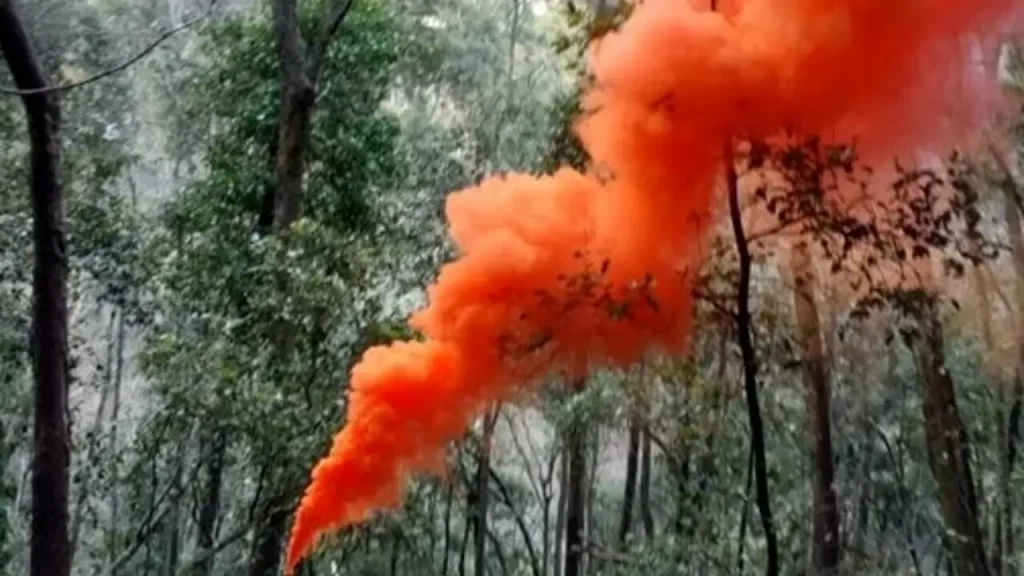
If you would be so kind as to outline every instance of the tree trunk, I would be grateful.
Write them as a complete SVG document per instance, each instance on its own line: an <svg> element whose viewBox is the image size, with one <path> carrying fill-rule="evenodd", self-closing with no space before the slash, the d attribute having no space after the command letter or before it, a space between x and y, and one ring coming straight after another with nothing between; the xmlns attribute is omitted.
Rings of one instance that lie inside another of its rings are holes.
<svg viewBox="0 0 1024 576"><path fill-rule="evenodd" d="M823 346L816 302L816 281L811 254L806 242L799 242L792 250L792 268L794 276L794 305L799 337L803 354L803 371L806 389L806 404L812 442L813 482L813 509L812 574L819 576L835 576L838 572L840 557L840 521L834 477L834 460L831 436L830 401L831 394L827 363Z"/></svg>
<svg viewBox="0 0 1024 576"><path fill-rule="evenodd" d="M1015 275L1015 306L1017 334L1017 364L1005 427L1001 435L1004 441L1004 454L1002 460L1001 496L1002 500L1001 513L1003 520L1001 528L1002 536L1002 558L1012 558L1015 552L1014 501L1009 480L1013 471L1020 431L1020 421L1024 373L1024 239L1021 228L1021 214L1018 207L1017 199L1019 191L1015 177L1008 167L1004 166L1003 185L1005 214ZM1005 567L1004 576L1014 576L1018 573L1016 563L1010 561Z"/></svg>
<svg viewBox="0 0 1024 576"><path fill-rule="evenodd" d="M487 569L487 557L486 544L488 533L488 516L490 488L491 451L494 430L499 416L500 408L496 406L484 414L483 432L477 460L477 468L474 482L476 497L468 516L473 519L474 529L474 575L479 576L485 576Z"/></svg>
<svg viewBox="0 0 1024 576"><path fill-rule="evenodd" d="M31 341L34 375L34 412L32 478L32 506L29 573L33 576L67 576L70 571L69 513L68 508L70 446L70 424L68 419L67 262L63 198L59 177L60 155L60 111L56 92L45 92L22 96L31 144L31 196L35 256L33 278L33 314ZM15 84L21 91L47 88L49 84L13 0L5 0L0 3L0 50L6 60Z"/></svg>
<svg viewBox="0 0 1024 576"><path fill-rule="evenodd" d="M641 520L646 537L651 540L655 535L655 528L651 500L652 464L652 442L650 433L645 427L642 432L641 437L640 477L639 481L640 509Z"/></svg>
<svg viewBox="0 0 1024 576"><path fill-rule="evenodd" d="M311 48L311 55L303 55L303 39L299 29L298 0L273 0L274 29L281 80L281 108L277 131L277 143L271 149L275 155L274 164L273 214L272 231L276 236L286 236L301 212L306 159L310 144L313 112L315 107L317 78L324 63L329 45L352 5L352 0L328 0L318 36L314 42L307 43ZM265 512L256 516L254 544L248 570L251 576L269 576L276 573L280 559L283 538L290 511L286 504L296 488L289 481L271 487L272 494L267 496ZM287 320L281 319L272 336L276 362L291 363L294 347L294 330ZM276 286L280 293L287 293L290 284L286 267L282 265L277 269Z"/></svg>
<svg viewBox="0 0 1024 576"><path fill-rule="evenodd" d="M277 576L282 554L283 540L285 536L286 525L290 512L287 498L280 497L266 499L260 508L256 518L248 571L248 576Z"/></svg>
<svg viewBox="0 0 1024 576"><path fill-rule="evenodd" d="M312 114L315 101L315 86L307 72L301 47L302 41L298 25L297 0L274 0L274 25L282 83L282 107L278 130L278 141L276 146L273 232L278 233L287 230L300 214L306 154L308 149Z"/></svg>
<svg viewBox="0 0 1024 576"><path fill-rule="evenodd" d="M119 535L119 510L120 506L119 491L120 483L118 479L120 474L118 452L119 448L118 423L120 415L121 401L121 391L123 376L125 336L125 319L123 310L119 314L113 385L113 394L110 419L110 452L111 456L109 471L109 476L112 486L110 493L110 510L111 518L108 537L108 558L113 564L118 555L118 551L121 546L121 539ZM116 576L117 571L112 569L112 576Z"/></svg>
<svg viewBox="0 0 1024 576"><path fill-rule="evenodd" d="M969 439L958 409L954 384L945 366L943 334L936 304L932 302L924 306L920 315L921 333L915 348L921 379L925 434L931 468L936 482L941 513L950 537L945 539L956 576L989 576L990 573L978 517L978 504L970 464Z"/></svg>
<svg viewBox="0 0 1024 576"><path fill-rule="evenodd" d="M196 530L196 554L201 555L214 547L216 535L215 530L219 514L224 462L227 449L227 440L225 434L221 429L216 431L207 431L203 440L201 451L204 462L204 469ZM208 554L193 567L192 576L209 576L212 572L214 559L214 555Z"/></svg>
<svg viewBox="0 0 1024 576"><path fill-rule="evenodd" d="M723 157L725 168L730 217L737 247L739 266L739 279L736 320L738 341L741 353L753 458L757 505L765 538L767 557L766 576L779 576L778 542L768 493L766 454L764 432L757 380L757 360L751 332L752 324L749 303L751 268L751 258L743 225L738 190L738 180L735 167L732 140L725 143Z"/></svg>
<svg viewBox="0 0 1024 576"><path fill-rule="evenodd" d="M629 424L629 440L626 467L626 476L623 496L623 500L619 523L618 540L620 548L625 548L627 538L631 528L636 491L640 444L641 425L635 417Z"/></svg>
<svg viewBox="0 0 1024 576"><path fill-rule="evenodd" d="M165 540L166 549L162 565L162 573L166 576L174 576L178 571L180 560L180 552L182 517L181 511L183 499L181 497L184 487L183 479L188 443L182 442L178 448L177 462L171 488L174 495L167 521Z"/></svg>
<svg viewBox="0 0 1024 576"><path fill-rule="evenodd" d="M587 435L586 427L581 421L574 421L567 432L566 447L567 468L565 526L565 559L563 576L582 576L586 552L585 548L586 512L586 473L587 463L586 459ZM586 381L580 377L572 383L573 393L581 393Z"/></svg>
<svg viewBox="0 0 1024 576"><path fill-rule="evenodd" d="M559 485L555 516L555 530L553 548L553 559L552 563L556 576L563 576L566 526L566 513L568 501L570 472L569 471L569 457L568 446L562 446L559 461Z"/></svg>

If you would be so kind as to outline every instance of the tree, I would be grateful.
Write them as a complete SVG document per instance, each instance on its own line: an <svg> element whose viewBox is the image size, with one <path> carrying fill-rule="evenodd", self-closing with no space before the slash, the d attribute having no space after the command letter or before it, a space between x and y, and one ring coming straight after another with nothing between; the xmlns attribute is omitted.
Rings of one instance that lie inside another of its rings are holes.
<svg viewBox="0 0 1024 576"><path fill-rule="evenodd" d="M284 225L274 207L279 142L282 79L273 47L274 29L266 18L234 18L206 28L202 42L217 56L187 81L194 97L188 108L198 123L209 125L207 162L210 170L166 208L166 226L148 247L158 283L168 294L163 322L152 330L147 358L148 373L167 384L165 399L199 424L205 481L198 497L208 511L203 520L225 516L214 494L226 484L216 477L237 473L235 451L244 450L242 468L257 488L244 494L251 501L254 538L248 564L251 574L275 571L289 516L321 441L339 418L337 399L359 334L377 323L379 306L370 290L376 269L368 265L380 256L392 232L380 216L383 197L402 181L404 169L396 141L399 127L393 114L381 109L401 54L414 45L404 38L404 23L387 3L370 1L354 6L348 16L353 28L328 47L318 73L320 119L310 124L302 180L304 218L290 208L284 211L299 219ZM306 33L320 25L315 12L300 10L297 25ZM201 550L217 546L199 530ZM331 352L340 342L344 355Z"/></svg>
<svg viewBox="0 0 1024 576"><path fill-rule="evenodd" d="M828 367L822 340L816 301L817 293L814 265L807 242L799 239L792 251L792 263L794 287L794 306L799 340L803 355L803 371L806 388L806 401L810 428L814 502L812 511L813 517L812 565L815 575L830 576L838 573L840 558L840 521L836 490L830 412L831 387L829 381Z"/></svg>
<svg viewBox="0 0 1024 576"><path fill-rule="evenodd" d="M737 250L739 271L736 299L736 313L737 337L741 353L745 391L750 428L752 457L757 504L767 549L766 575L777 576L779 569L778 545L767 482L768 476L764 432L757 379L758 364L752 334L750 304L751 260L750 249L744 228L738 186L738 178L731 138L724 146L723 162L725 167L725 178L729 212Z"/></svg>
<svg viewBox="0 0 1024 576"><path fill-rule="evenodd" d="M70 546L68 530L68 503L70 446L68 414L68 361L67 262L63 199L60 181L60 109L55 93L22 95L31 143L31 170L30 193L32 198L35 256L33 287L34 308L32 330L32 351L35 379L34 449L32 471L32 532L30 573L34 575L67 576L70 572ZM0 46L16 86L23 90L46 88L49 83L13 1L5 1L0 7Z"/></svg>

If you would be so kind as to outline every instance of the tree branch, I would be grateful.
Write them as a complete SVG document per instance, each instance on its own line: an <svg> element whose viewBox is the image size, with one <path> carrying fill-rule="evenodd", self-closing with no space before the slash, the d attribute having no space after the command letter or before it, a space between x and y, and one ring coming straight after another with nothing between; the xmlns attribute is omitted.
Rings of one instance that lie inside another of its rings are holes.
<svg viewBox="0 0 1024 576"><path fill-rule="evenodd" d="M242 538L248 533L248 528L245 524L217 542L214 546L200 551L175 572L175 576L185 576L189 574L197 567L208 560L221 551Z"/></svg>
<svg viewBox="0 0 1024 576"><path fill-rule="evenodd" d="M519 529L524 541L530 561L531 568L536 576L540 576L541 572L541 566L532 541L531 535L519 510L517 509L509 491L492 466L488 470L490 477L498 489L501 496L510 512L512 512L514 521Z"/></svg>
<svg viewBox="0 0 1024 576"><path fill-rule="evenodd" d="M35 95L63 91L81 87L98 81L122 71L130 67L151 53L165 41L183 31L194 26L207 18L212 12L218 0L211 0L209 7L200 15L164 32L139 52L126 60L112 67L80 81L72 82L66 84L46 86L32 89L20 89L0 86L0 94L15 96Z"/></svg>
<svg viewBox="0 0 1024 576"><path fill-rule="evenodd" d="M331 42L356 0L334 0L327 3L320 33L314 46L308 73L312 83L315 87L320 73L326 59L327 52Z"/></svg>

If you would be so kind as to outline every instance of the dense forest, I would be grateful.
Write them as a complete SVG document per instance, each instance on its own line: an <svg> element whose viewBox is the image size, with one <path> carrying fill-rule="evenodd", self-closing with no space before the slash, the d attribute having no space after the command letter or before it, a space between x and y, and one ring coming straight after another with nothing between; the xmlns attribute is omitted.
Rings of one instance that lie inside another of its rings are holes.
<svg viewBox="0 0 1024 576"><path fill-rule="evenodd" d="M564 0L0 0L0 248L0 574L42 576L276 576L285 570L290 532L313 469L346 423L353 369L366 351L392 342L425 340L406 320L425 304L442 267L461 255L449 234L445 199L498 173L550 174L562 167L599 171L575 130L599 81L587 64L587 47L627 26L635 5ZM296 576L939 575L1012 576L1024 573L1024 469L1021 462L1024 349L1024 59L1012 33L975 41L983 77L998 85L1001 105L983 108L983 133L920 157L883 160L826 133L729 140L708 199L714 221L688 225L687 214L669 214L700 248L678 282L687 289L679 350L645 347L639 361L596 364L584 374L547 373L506 395L481 396L459 438L445 444L443 473L402 476L402 499L327 535L298 562ZM606 260L567 280L577 298L619 322L669 315L671 306L639 288L636 305L600 293L611 262ZM928 0L915 10L944 10L949 0ZM673 0L714 11L716 2ZM523 343L528 355L548 344Z"/></svg>

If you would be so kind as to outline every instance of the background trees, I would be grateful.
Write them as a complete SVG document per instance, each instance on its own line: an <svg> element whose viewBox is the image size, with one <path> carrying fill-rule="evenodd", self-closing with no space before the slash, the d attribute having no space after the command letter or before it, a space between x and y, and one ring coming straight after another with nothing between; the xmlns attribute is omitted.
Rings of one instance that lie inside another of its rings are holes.
<svg viewBox="0 0 1024 576"><path fill-rule="evenodd" d="M448 254L440 211L444 194L500 170L542 171L561 163L587 163L568 129L577 113L584 41L614 27L624 13L612 7L502 1L221 2L202 22L168 39L132 68L61 94L60 178L67 213L68 409L51 415L71 420L67 505L67 555L74 574L273 574L284 531L310 466L341 419L348 369L364 348L405 335L402 320L423 298L421 289ZM933 171L908 165L900 176L900 211L851 212L828 203L829 174L879 182L844 144L802 138L785 147L737 142L736 177L750 179L769 169L786 177L740 203L750 259L749 330L764 429L764 479L776 534L780 573L893 573L1018 574L1020 558L1019 450L1024 274L1017 151L971 150ZM686 358L653 357L632 370L595 373L576 391L554 381L523 406L495 406L450 454L452 473L447 480L423 479L411 487L405 508L330 540L303 569L306 574L563 574L742 574L763 572L769 552L758 513L735 307L740 269L730 228L710 238L709 256L699 276L693 348ZM32 253L29 136L18 97L0 98L0 374L6 394L0 395L0 573L23 574L30 562L33 442ZM74 82L115 66L164 32L207 13L207 2L44 1L19 5L43 72L55 82ZM278 52L280 14L293 5L304 74L314 97L291 84ZM298 185L282 192L281 171L294 175L280 118L299 103L309 115ZM870 273L884 266L929 274L927 286L892 286ZM942 207L927 196L941 182L958 191L954 205ZM1019 117L1000 127L1017 144ZM5 70L0 85L19 85ZM284 211L281 193L297 201Z"/></svg>

